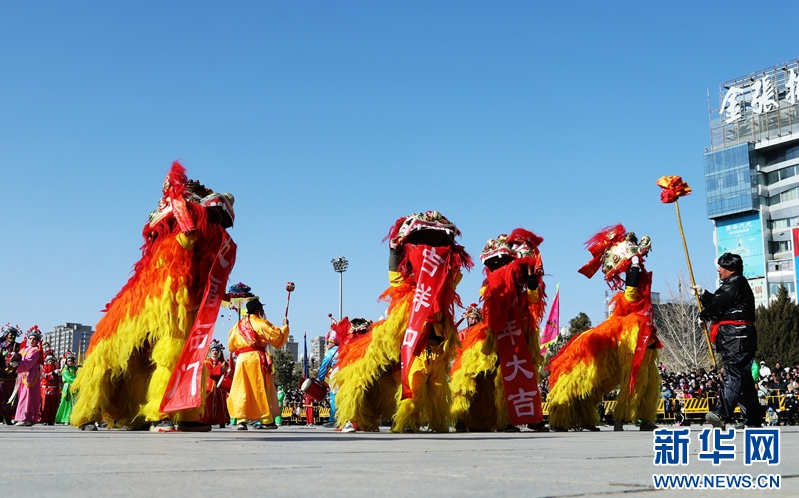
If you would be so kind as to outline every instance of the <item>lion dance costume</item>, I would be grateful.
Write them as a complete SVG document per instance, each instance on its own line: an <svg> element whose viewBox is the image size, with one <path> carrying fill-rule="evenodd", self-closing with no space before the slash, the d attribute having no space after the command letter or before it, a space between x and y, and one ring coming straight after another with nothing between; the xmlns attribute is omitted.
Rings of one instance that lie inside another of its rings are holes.
<svg viewBox="0 0 799 498"><path fill-rule="evenodd" d="M463 343L452 366L451 380L453 417L464 422L468 431L508 430L519 431L515 426L528 425L534 428L544 420L537 380L537 371L544 365L540 351L538 326L545 310L545 291L542 279L543 267L538 245L544 240L525 229L516 229L509 236L504 234L488 241L481 255L486 277L480 292L484 301L483 320L471 326L465 331Z"/></svg>
<svg viewBox="0 0 799 498"><path fill-rule="evenodd" d="M461 269L473 267L470 257L454 240L460 233L456 226L435 210L398 219L389 232L390 246L389 273L390 286L380 297L390 302L387 318L374 324L369 332L353 337L342 346L337 377L338 425L342 426L350 421L365 430L377 430L380 420L393 418L392 431L419 430L423 425L436 432L448 432L450 425L450 404L451 396L447 375L458 341L453 317L455 305L460 306L460 298L454 289L462 276Z"/></svg>
<svg viewBox="0 0 799 498"><path fill-rule="evenodd" d="M627 233L621 224L606 228L585 243L594 258L578 271L590 278L601 268L610 287L620 291L624 281L625 289L614 296L611 302L612 312L606 321L580 334L569 341L550 362L549 423L554 430L583 429L596 430L600 421L597 407L604 395L616 388L620 389L614 414L616 430L622 430L623 422L641 420L641 430L653 430L661 382L657 366L657 349L662 347L653 324L653 312L650 292L652 275L644 269L643 260L652 245L648 237L643 237L639 245L634 232ZM626 272L626 282L620 276Z"/></svg>
<svg viewBox="0 0 799 498"><path fill-rule="evenodd" d="M166 422L169 414L174 421L196 422L200 416L203 388L197 390L200 398L193 408L167 414L162 408L174 369L179 379L181 371L175 369L189 343L200 357L198 370L197 365L183 365L183 372L193 373L196 384L201 386L202 362L210 342L210 335L202 335L202 341L186 341L200 328L212 334L220 299L216 299L220 287L224 296L224 286L235 259L235 247L225 230L233 225L233 195L215 193L197 182L187 180L183 166L175 162L165 180L162 199L143 230L142 258L135 264L131 278L107 306L91 340L86 359L72 386L77 394L70 420L73 425L81 427L104 420L135 429L146 423ZM207 301L210 295L215 297L212 303Z"/></svg>

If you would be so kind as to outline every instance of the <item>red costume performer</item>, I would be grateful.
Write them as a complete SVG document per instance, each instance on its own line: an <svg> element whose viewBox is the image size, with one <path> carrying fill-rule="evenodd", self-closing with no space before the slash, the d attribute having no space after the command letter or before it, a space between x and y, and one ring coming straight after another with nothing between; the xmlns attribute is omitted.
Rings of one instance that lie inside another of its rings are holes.
<svg viewBox="0 0 799 498"><path fill-rule="evenodd" d="M227 363L224 359L224 347L220 341L213 340L210 347L209 356L204 363L207 374L206 383L206 394L204 407L204 411L200 420L202 423L211 425L218 424L222 429L230 420L226 404L227 398L227 393L218 387L219 380L225 376L227 369Z"/></svg>
<svg viewBox="0 0 799 498"><path fill-rule="evenodd" d="M56 415L60 402L60 385L61 379L60 372L57 368L55 357L51 350L46 352L46 356L41 374L41 395L42 399L41 412L41 423L47 425L54 425Z"/></svg>

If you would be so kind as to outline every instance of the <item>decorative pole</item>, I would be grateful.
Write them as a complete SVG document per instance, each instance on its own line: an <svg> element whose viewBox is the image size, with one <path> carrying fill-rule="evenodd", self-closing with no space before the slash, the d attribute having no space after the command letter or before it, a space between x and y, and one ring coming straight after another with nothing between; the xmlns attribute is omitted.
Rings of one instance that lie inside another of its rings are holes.
<svg viewBox="0 0 799 498"><path fill-rule="evenodd" d="M696 285L683 228L678 201L679 197L686 196L691 193L691 188L684 182L680 176L664 176L657 180L657 185L661 187L661 202L666 203L675 203L677 221L684 249L687 265L692 286ZM713 351L707 326L703 320L702 327L713 368L716 368L716 359ZM699 296L695 295L698 311L702 312L701 302Z"/></svg>
<svg viewBox="0 0 799 498"><path fill-rule="evenodd" d="M342 310L343 284L343 273L348 269L348 263L347 259L342 256L341 257L335 258L331 260L335 272L339 273L339 313L338 318L340 321L343 315Z"/></svg>

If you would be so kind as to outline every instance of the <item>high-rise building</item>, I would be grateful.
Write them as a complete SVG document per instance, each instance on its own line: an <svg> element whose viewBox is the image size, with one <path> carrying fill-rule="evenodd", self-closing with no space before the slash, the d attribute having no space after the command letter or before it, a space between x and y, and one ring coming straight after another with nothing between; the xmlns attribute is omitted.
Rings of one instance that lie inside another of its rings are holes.
<svg viewBox="0 0 799 498"><path fill-rule="evenodd" d="M76 354L80 353L81 358L85 357L86 352L91 338L94 332L91 326L68 322L64 325L58 325L54 327L53 331L43 333L43 342L48 342L55 353L56 357L60 357L68 350Z"/></svg>
<svg viewBox="0 0 799 498"><path fill-rule="evenodd" d="M316 364L319 365L324 357L326 350L326 342L325 337L320 336L313 339L311 343L311 358L315 360Z"/></svg>
<svg viewBox="0 0 799 498"><path fill-rule="evenodd" d="M704 161L708 217L714 222L714 239L718 256L726 252L740 254L744 263L744 275L749 281L755 295L756 305L766 304L775 298L779 285L784 285L796 301L796 271L799 241L799 58L727 81L720 85L718 109L711 111L710 147L705 150Z"/></svg>
<svg viewBox="0 0 799 498"><path fill-rule="evenodd" d="M288 350L291 354L291 357L295 362L298 361L298 343L294 341L293 335L289 335L287 341L282 349Z"/></svg>

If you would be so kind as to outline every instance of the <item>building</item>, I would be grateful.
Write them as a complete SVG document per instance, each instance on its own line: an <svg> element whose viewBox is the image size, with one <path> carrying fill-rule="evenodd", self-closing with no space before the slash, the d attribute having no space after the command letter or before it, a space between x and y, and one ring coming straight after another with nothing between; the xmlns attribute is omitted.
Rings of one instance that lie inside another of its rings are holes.
<svg viewBox="0 0 799 498"><path fill-rule="evenodd" d="M744 274L753 288L757 305L764 305L774 299L780 285L784 285L796 302L796 270L799 241L799 58L788 62L739 77L721 84L719 94L719 108L710 112L710 147L705 150L704 161L708 217L714 222L714 240L718 255L728 252L740 254L744 263Z"/></svg>
<svg viewBox="0 0 799 498"><path fill-rule="evenodd" d="M313 339L311 343L311 358L315 361L317 365L321 363L326 351L326 341L324 336L320 336Z"/></svg>
<svg viewBox="0 0 799 498"><path fill-rule="evenodd" d="M80 357L84 358L91 338L94 332L91 326L68 322L64 325L58 325L54 327L53 331L43 333L43 342L48 342L55 353L56 357L62 357L67 350L71 351L77 355L80 353Z"/></svg>
<svg viewBox="0 0 799 498"><path fill-rule="evenodd" d="M282 349L288 350L291 354L292 361L298 361L298 343L294 341L293 335L289 335L287 341Z"/></svg>

